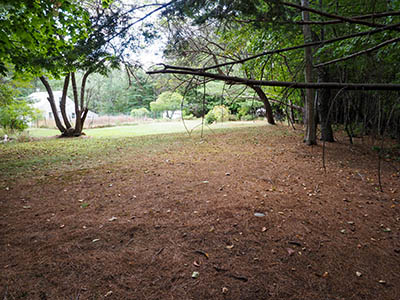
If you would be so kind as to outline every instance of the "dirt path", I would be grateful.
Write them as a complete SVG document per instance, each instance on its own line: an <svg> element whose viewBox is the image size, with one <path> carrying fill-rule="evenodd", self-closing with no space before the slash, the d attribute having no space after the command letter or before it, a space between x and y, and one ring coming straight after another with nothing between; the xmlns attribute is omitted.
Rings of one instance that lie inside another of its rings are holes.
<svg viewBox="0 0 400 300"><path fill-rule="evenodd" d="M383 163L384 192L379 192L376 181L376 157L369 152L370 147L358 145L351 148L343 142L327 145L327 171L321 168L322 146L306 147L297 134L271 128L255 128L215 134L204 141L195 139L185 144L169 144L160 150L122 156L118 163L64 174L58 173L9 183L9 190L0 190L0 299L347 299L400 299L400 192L398 163Z"/></svg>

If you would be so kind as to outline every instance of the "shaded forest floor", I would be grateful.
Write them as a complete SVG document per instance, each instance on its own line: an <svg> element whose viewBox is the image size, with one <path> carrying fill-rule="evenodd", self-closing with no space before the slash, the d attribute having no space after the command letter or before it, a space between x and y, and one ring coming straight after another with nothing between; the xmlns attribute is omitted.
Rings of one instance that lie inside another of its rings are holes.
<svg viewBox="0 0 400 300"><path fill-rule="evenodd" d="M377 183L377 156L370 143L358 141L352 147L342 138L336 143L326 145L326 173L322 167L322 145L310 147L303 144L300 134L283 127L264 126L234 130L217 131L203 139L181 135L170 137L158 137L157 145L135 148L132 144L144 142L143 138L119 139L114 150L97 156L89 166L85 164L42 168L33 166L31 171L12 175L3 172L0 176L0 299L338 299L400 299L400 163L388 160L382 163L382 179L384 191L380 192ZM10 159L0 152L1 159Z"/></svg>

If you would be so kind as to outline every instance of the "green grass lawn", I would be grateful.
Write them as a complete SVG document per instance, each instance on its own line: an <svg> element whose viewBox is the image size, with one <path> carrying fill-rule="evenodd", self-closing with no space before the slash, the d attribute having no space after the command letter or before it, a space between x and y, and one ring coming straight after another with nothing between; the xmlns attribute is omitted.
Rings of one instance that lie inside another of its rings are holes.
<svg viewBox="0 0 400 300"><path fill-rule="evenodd" d="M172 133L187 132L182 121L169 121L167 122L140 123L136 125L109 127L102 128L86 129L84 131L87 136L94 137L103 137L107 138L112 137L118 137L139 136L155 134L163 134ZM244 122L239 121L235 122L228 122L213 124L209 126L204 126L204 130L206 131L223 128L242 127L263 125L267 124L263 121L251 122ZM61 134L57 129L30 128L28 131L30 136L35 137L49 137ZM201 120L189 120L185 122L188 130L201 131Z"/></svg>
<svg viewBox="0 0 400 300"><path fill-rule="evenodd" d="M191 143L199 143L201 126L197 127L190 138L181 122L155 122L130 126L126 126L92 129L85 130L86 136L78 138L39 138L55 136L59 134L58 130L44 129L30 129L30 135L40 139L29 142L18 142L0 143L0 187L2 181L18 177L25 177L33 173L37 175L50 173L54 170L83 170L95 166L114 162L119 160L123 157L141 155L162 149L171 145ZM222 131L241 130L260 131L260 126L268 124L262 120L261 122L230 122L212 125L211 127L204 126L204 138L215 136ZM187 121L187 128L192 129L201 122L195 121Z"/></svg>

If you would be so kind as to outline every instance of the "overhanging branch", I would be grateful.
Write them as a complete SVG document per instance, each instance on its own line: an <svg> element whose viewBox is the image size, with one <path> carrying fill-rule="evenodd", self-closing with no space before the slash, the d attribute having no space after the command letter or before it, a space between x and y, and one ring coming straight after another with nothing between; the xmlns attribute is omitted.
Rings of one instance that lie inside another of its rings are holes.
<svg viewBox="0 0 400 300"><path fill-rule="evenodd" d="M377 84L355 83L348 83L328 82L314 83L292 82L273 81L257 80L243 78L212 73L194 69L186 68L182 68L174 66L164 65L164 69L151 71L147 72L147 74L177 74L197 76L205 77L217 80L221 80L233 84L243 84L251 86L269 86L284 87L300 89L308 88L315 89L335 89L358 90L362 91L371 90L393 90L400 91L400 84Z"/></svg>
<svg viewBox="0 0 400 300"><path fill-rule="evenodd" d="M360 51L344 57L336 59L323 63L318 64L313 67L316 68L324 66L342 61L344 61L367 53L372 52L385 46L390 44L399 42L400 40L400 38L396 38L389 40L379 44L373 47Z"/></svg>
<svg viewBox="0 0 400 300"><path fill-rule="evenodd" d="M275 50L271 50L267 51L239 60L224 63L208 67L201 69L196 70L205 70L205 71L230 65L232 65L246 62L263 56L280 53L305 48L305 47L325 45L344 40L352 38L376 34L387 30L395 28L400 27L400 22L395 24L389 25L384 27L368 31L361 32L340 37L328 40L311 42L299 45Z"/></svg>

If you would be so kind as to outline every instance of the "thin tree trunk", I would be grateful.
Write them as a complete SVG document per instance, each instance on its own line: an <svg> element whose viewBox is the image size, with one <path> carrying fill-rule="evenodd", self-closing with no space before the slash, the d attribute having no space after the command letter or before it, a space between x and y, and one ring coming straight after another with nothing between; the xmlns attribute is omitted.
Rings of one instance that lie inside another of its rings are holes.
<svg viewBox="0 0 400 300"><path fill-rule="evenodd" d="M310 88L306 88L305 107L305 114L306 126L305 141L307 145L313 145L317 143L316 138L316 127L314 115L314 91ZM305 79L306 83L312 83L312 48L309 46L305 48ZM303 27L303 32L305 43L312 42L312 37L311 30L309 25L305 24ZM302 17L303 21L308 21L310 20L308 11L303 10L302 13ZM301 5L308 8L309 4L308 0L301 0Z"/></svg>
<svg viewBox="0 0 400 300"><path fill-rule="evenodd" d="M80 113L81 111L80 120L80 126L79 131L77 127L76 130L76 132L82 133L85 120L88 112L88 108L84 106L85 102L85 91L88 76L92 73L91 71L87 71L84 75L82 79L80 97Z"/></svg>
<svg viewBox="0 0 400 300"><path fill-rule="evenodd" d="M66 113L66 100L69 83L70 78L70 74L68 73L65 78L64 80L64 84L63 88L62 95L60 102L60 109L63 120L67 130L71 128L72 127L68 119L68 117Z"/></svg>
<svg viewBox="0 0 400 300"><path fill-rule="evenodd" d="M266 111L267 122L272 125L275 125L275 123L272 108L268 99L264 92L260 86L251 86L251 88L253 88L263 103L264 103L264 107Z"/></svg>
<svg viewBox="0 0 400 300"><path fill-rule="evenodd" d="M79 105L79 101L75 75L75 71L71 73L71 78L73 90L73 95L75 107L75 111L76 117L75 126L74 135L77 136L81 135L81 113Z"/></svg>
<svg viewBox="0 0 400 300"><path fill-rule="evenodd" d="M321 140L327 142L334 142L333 132L331 124L331 119L329 115L331 93L329 89L322 89L317 91L317 106L321 127ZM328 74L324 68L318 68L318 81L324 81L328 80Z"/></svg>
<svg viewBox="0 0 400 300"><path fill-rule="evenodd" d="M52 91L50 84L48 82L46 77L44 76L40 76L39 78L45 87L48 93L49 97L47 98L50 104L54 118L57 128L59 129L62 134L64 134L66 130L61 121L58 115L53 92Z"/></svg>

